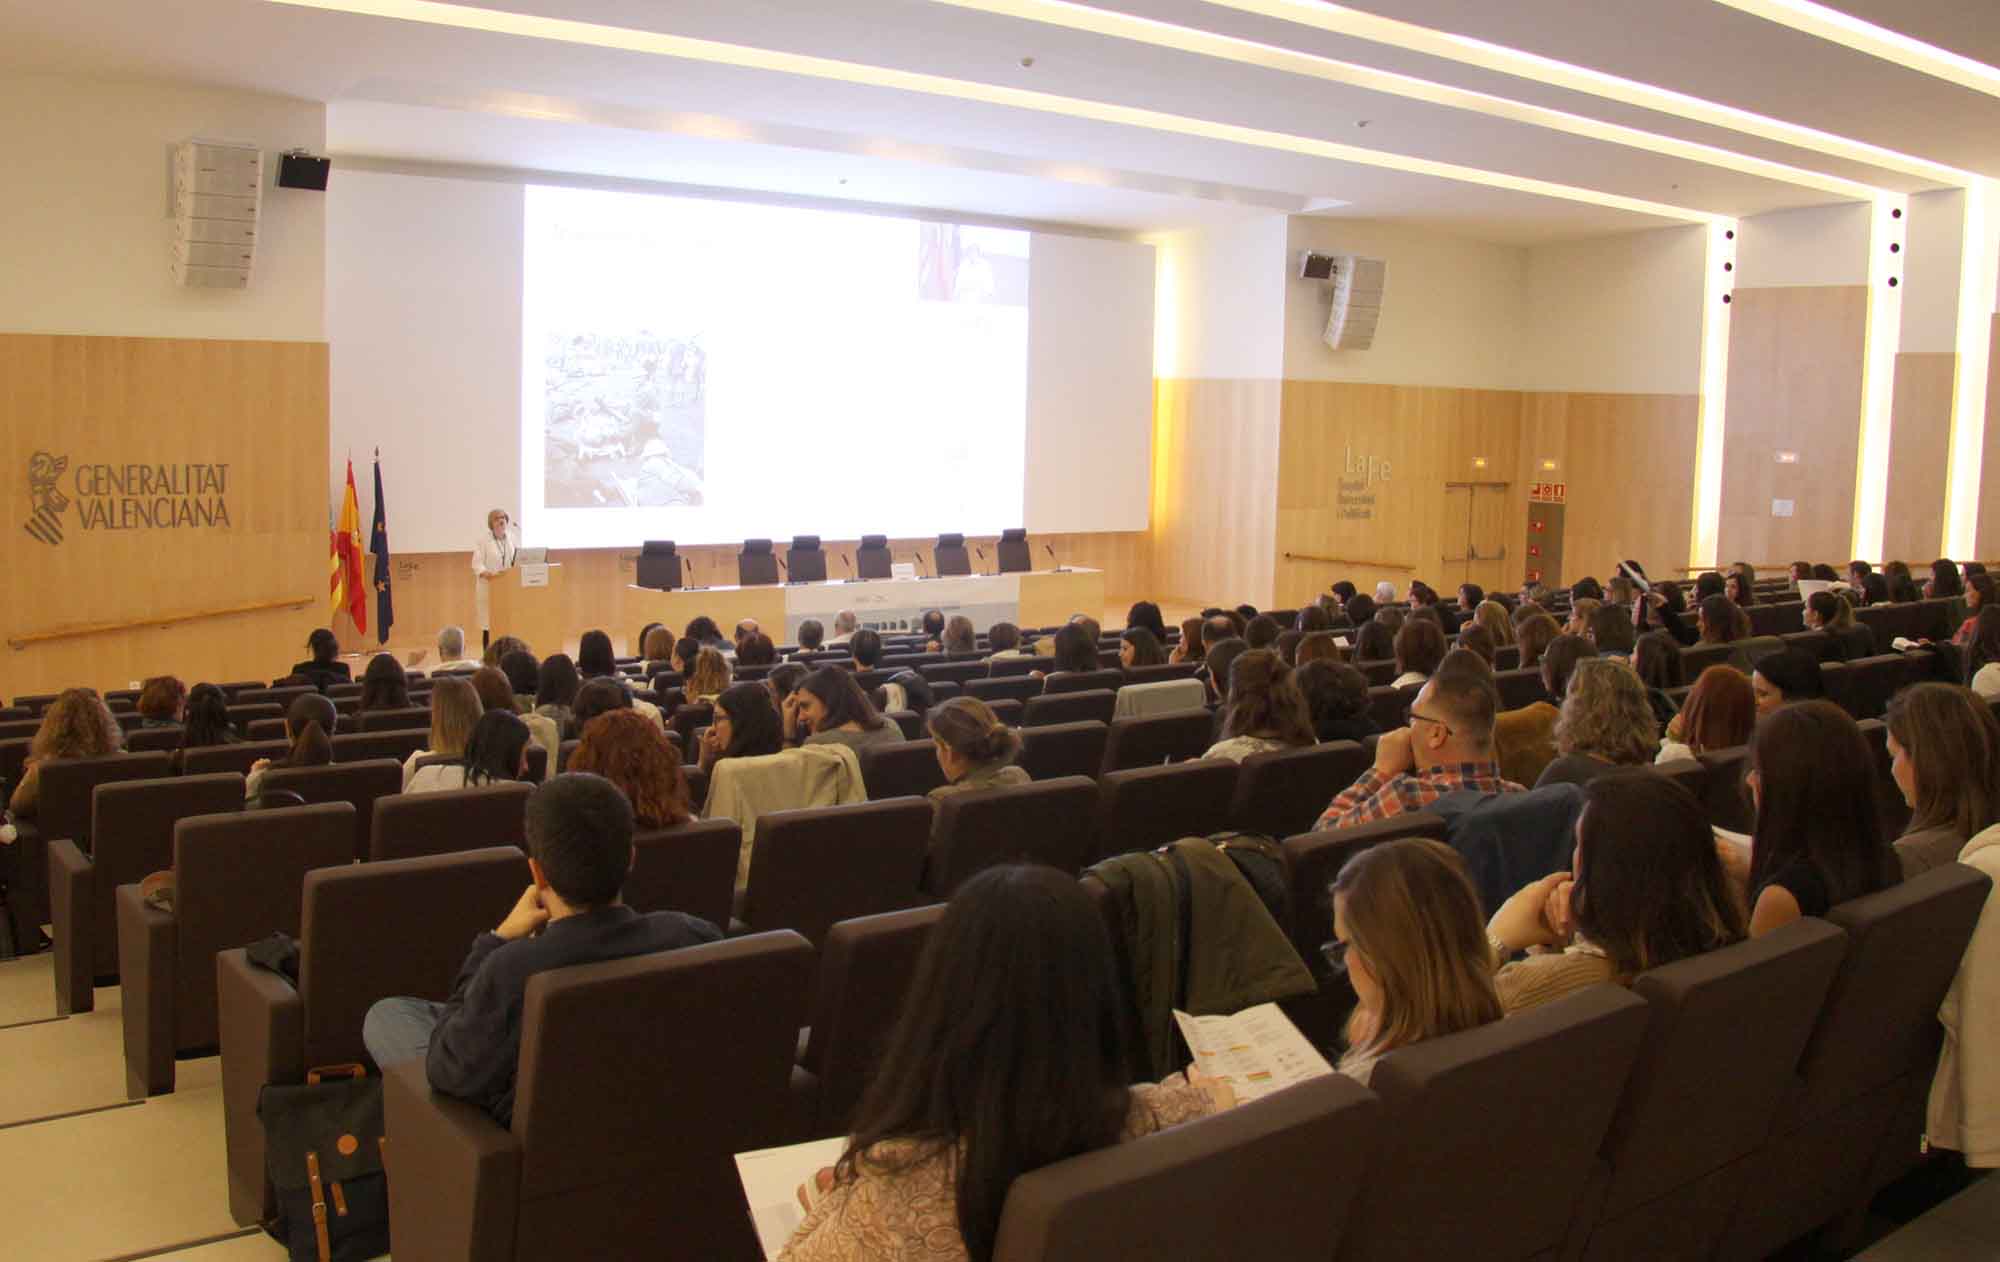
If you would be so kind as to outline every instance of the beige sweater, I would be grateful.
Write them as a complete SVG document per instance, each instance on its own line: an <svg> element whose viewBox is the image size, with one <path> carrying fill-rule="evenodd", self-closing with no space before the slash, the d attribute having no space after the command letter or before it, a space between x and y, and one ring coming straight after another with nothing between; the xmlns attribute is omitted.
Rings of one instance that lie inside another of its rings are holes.
<svg viewBox="0 0 2000 1262"><path fill-rule="evenodd" d="M1938 1013L1944 1029L1944 1046L1930 1093L1927 1136L1929 1143L1963 1153L1968 1165L1979 1168L2000 1166L2000 894L1990 893L1954 981ZM1966 845L1957 860L1988 874L2000 888L2000 824L1978 833Z"/></svg>
<svg viewBox="0 0 2000 1262"><path fill-rule="evenodd" d="M1500 967L1493 978L1504 1012L1511 1014L1554 1001L1591 986L1617 980L1610 961L1594 946L1578 942L1561 952L1533 953Z"/></svg>

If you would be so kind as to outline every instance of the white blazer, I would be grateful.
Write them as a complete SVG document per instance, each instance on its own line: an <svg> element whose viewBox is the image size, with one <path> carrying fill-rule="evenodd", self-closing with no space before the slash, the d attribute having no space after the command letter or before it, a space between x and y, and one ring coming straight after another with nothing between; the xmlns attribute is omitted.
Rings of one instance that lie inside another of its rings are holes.
<svg viewBox="0 0 2000 1262"><path fill-rule="evenodd" d="M489 582L481 580L487 576L499 574L513 567L518 549L510 524L506 539L495 539L490 530L483 530L475 543L470 565L475 576L475 595L478 627L483 630L491 630Z"/></svg>

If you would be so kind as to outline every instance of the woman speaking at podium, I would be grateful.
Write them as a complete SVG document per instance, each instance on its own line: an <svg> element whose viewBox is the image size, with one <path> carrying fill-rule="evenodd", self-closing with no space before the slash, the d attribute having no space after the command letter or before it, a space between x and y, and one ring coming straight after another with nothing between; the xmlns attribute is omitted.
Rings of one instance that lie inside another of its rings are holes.
<svg viewBox="0 0 2000 1262"><path fill-rule="evenodd" d="M477 621L481 632L482 651L490 641L490 584L495 576L512 568L519 548L511 537L509 516L503 509L494 509L487 515L487 529L477 541L473 550L471 564L475 577Z"/></svg>

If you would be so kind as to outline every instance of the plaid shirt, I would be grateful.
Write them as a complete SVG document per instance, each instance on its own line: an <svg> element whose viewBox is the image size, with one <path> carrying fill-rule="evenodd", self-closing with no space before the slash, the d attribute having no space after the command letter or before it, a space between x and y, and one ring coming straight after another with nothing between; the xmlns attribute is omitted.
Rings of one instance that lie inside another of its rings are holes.
<svg viewBox="0 0 2000 1262"><path fill-rule="evenodd" d="M1436 767L1420 774L1406 772L1387 777L1371 766L1355 783L1335 798L1314 827L1320 831L1357 826L1419 811L1451 792L1468 789L1484 792L1523 792L1523 786L1504 780L1495 762L1489 761Z"/></svg>

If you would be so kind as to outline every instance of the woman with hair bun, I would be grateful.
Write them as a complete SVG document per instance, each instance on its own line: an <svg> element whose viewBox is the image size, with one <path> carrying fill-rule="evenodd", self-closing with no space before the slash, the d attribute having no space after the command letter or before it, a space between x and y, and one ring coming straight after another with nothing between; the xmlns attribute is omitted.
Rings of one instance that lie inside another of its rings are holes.
<svg viewBox="0 0 2000 1262"><path fill-rule="evenodd" d="M948 783L931 790L929 796L934 800L959 792L1028 784L1028 772L1014 764L1022 746L1019 733L1003 724L983 700L963 696L950 699L931 711L926 727L934 742L937 760Z"/></svg>

